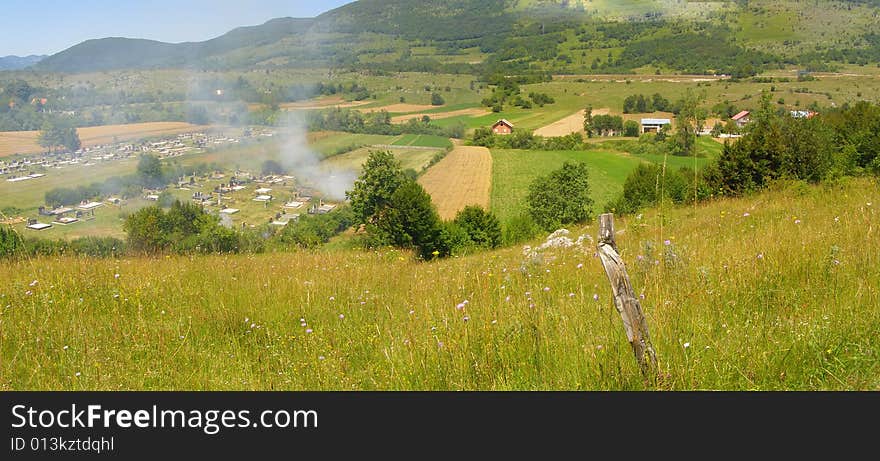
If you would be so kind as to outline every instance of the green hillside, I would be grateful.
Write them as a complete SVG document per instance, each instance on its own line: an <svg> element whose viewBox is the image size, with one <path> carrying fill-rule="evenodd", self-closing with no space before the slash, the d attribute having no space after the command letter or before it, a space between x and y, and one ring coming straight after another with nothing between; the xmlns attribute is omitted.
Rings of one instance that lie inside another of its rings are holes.
<svg viewBox="0 0 880 461"><path fill-rule="evenodd" d="M86 41L41 61L33 68L48 71L77 72L130 68L176 68L234 69L246 67L355 67L389 71L438 70L487 74L495 71L525 73L543 72L560 73L627 72L646 66L691 73L747 73L787 63L806 63L818 60L854 61L880 56L880 46L874 38L880 29L876 2L820 0L813 2L755 0L751 1L659 1L444 0L429 2L411 0L360 0L309 19L279 18L258 26L240 28L206 42L173 44L144 40L110 38Z"/></svg>

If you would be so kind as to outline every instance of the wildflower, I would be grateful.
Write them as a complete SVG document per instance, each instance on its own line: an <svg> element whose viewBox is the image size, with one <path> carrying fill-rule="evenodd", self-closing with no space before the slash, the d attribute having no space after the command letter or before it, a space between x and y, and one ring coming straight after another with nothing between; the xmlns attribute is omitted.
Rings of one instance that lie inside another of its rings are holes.
<svg viewBox="0 0 880 461"><path fill-rule="evenodd" d="M543 291L548 292L550 291L550 287L544 287Z"/></svg>
<svg viewBox="0 0 880 461"><path fill-rule="evenodd" d="M604 349L603 345L597 345L596 348L598 351L602 351Z"/></svg>
<svg viewBox="0 0 880 461"><path fill-rule="evenodd" d="M468 316L464 316L463 319L464 322L468 322L470 319L470 317Z"/></svg>
<svg viewBox="0 0 880 461"><path fill-rule="evenodd" d="M325 360L325 357L323 355L319 355L321 356L318 356L318 360L321 361Z"/></svg>
<svg viewBox="0 0 880 461"><path fill-rule="evenodd" d="M570 297L575 297L575 293L571 292L567 295Z"/></svg>
<svg viewBox="0 0 880 461"><path fill-rule="evenodd" d="M28 285L32 287L37 285L38 283L38 281L36 280L34 280Z"/></svg>
<svg viewBox="0 0 880 461"><path fill-rule="evenodd" d="M250 320L249 319L247 316L244 320L245 324L246 323ZM164 314L164 311L163 312Z"/></svg>
<svg viewBox="0 0 880 461"><path fill-rule="evenodd" d="M644 260L644 256L642 255L637 255L637 260L641 261Z"/></svg>
<svg viewBox="0 0 880 461"><path fill-rule="evenodd" d="M594 294L593 297L594 301L598 301L599 300L599 296L598 294Z"/></svg>
<svg viewBox="0 0 880 461"><path fill-rule="evenodd" d="M497 325L497 320L494 320L494 318L491 322L491 324L495 325L496 323Z"/></svg>
<svg viewBox="0 0 880 461"><path fill-rule="evenodd" d="M339 314L339 319L343 319L345 318L344 314L339 313L341 314Z"/></svg>
<svg viewBox="0 0 880 461"><path fill-rule="evenodd" d="M764 257L763 253L759 253L757 256L757 259L762 260Z"/></svg>
<svg viewBox="0 0 880 461"><path fill-rule="evenodd" d="M836 259L834 259L833 262L833 264L838 265L840 264L840 261Z"/></svg>
<svg viewBox="0 0 880 461"><path fill-rule="evenodd" d="M335 299L335 297L334 296L330 296L329 299L330 301L334 301Z"/></svg>
<svg viewBox="0 0 880 461"><path fill-rule="evenodd" d="M834 222L837 223L839 222L839 216L838 216L834 218Z"/></svg>
<svg viewBox="0 0 880 461"><path fill-rule="evenodd" d="M81 376L81 373L80 372L76 372L75 375L75 377L77 377Z"/></svg>
<svg viewBox="0 0 880 461"><path fill-rule="evenodd" d="M690 342L685 342L683 345L684 348L686 349L690 347Z"/></svg>
<svg viewBox="0 0 880 461"><path fill-rule="evenodd" d="M505 302L509 302L511 298L509 295L507 297L506 295Z"/></svg>
<svg viewBox="0 0 880 461"><path fill-rule="evenodd" d="M437 256L440 254L438 250L436 250L432 252L432 255L436 257Z"/></svg>
<svg viewBox="0 0 880 461"><path fill-rule="evenodd" d="M529 291L525 292L526 297L527 296L529 296L532 294L530 293L532 292Z"/></svg>
<svg viewBox="0 0 880 461"><path fill-rule="evenodd" d="M671 241L668 239L664 241L664 245L668 246L671 245Z"/></svg>
<svg viewBox="0 0 880 461"><path fill-rule="evenodd" d="M438 348L442 348L444 347L444 343L442 341L438 341Z"/></svg>
<svg viewBox="0 0 880 461"><path fill-rule="evenodd" d="M310 334L314 331L310 328L308 328L304 331L308 334Z"/></svg>
<svg viewBox="0 0 880 461"><path fill-rule="evenodd" d="M800 224L801 222L801 220L800 219L796 219L794 222L794 224Z"/></svg>
<svg viewBox="0 0 880 461"><path fill-rule="evenodd" d="M644 293L643 293L639 295L640 299L644 300L645 298L645 297Z"/></svg>
<svg viewBox="0 0 880 461"><path fill-rule="evenodd" d="M460 303L455 307L459 310L462 310L465 306L465 304L464 303Z"/></svg>
<svg viewBox="0 0 880 461"><path fill-rule="evenodd" d="M410 344L410 340L408 339L404 339L403 343L404 345L408 345Z"/></svg>
<svg viewBox="0 0 880 461"><path fill-rule="evenodd" d="M535 304L534 303L530 303L529 306L532 310L533 309L535 308Z"/></svg>
<svg viewBox="0 0 880 461"><path fill-rule="evenodd" d="M409 312L410 315L414 314L415 311L411 309Z"/></svg>
<svg viewBox="0 0 880 461"><path fill-rule="evenodd" d="M743 212L743 217L748 217L751 215L747 212L745 212L744 214Z"/></svg>
<svg viewBox="0 0 880 461"><path fill-rule="evenodd" d="M251 323L250 325L250 329L251 329L255 328L256 324L255 323Z"/></svg>
<svg viewBox="0 0 880 461"><path fill-rule="evenodd" d="M61 349L66 350L68 350L68 346L66 345Z"/></svg>
<svg viewBox="0 0 880 461"><path fill-rule="evenodd" d="M470 302L468 300L464 300L462 303L462 304L466 305Z"/></svg>
<svg viewBox="0 0 880 461"><path fill-rule="evenodd" d="M576 268L579 269L580 269L584 266L582 265L584 264L581 263L577 264Z"/></svg>
<svg viewBox="0 0 880 461"><path fill-rule="evenodd" d="M32 291L29 290L24 293L29 296L32 295Z"/></svg>
<svg viewBox="0 0 880 461"><path fill-rule="evenodd" d="M307 323L305 322L301 322L301 327L306 327L307 325Z"/></svg>

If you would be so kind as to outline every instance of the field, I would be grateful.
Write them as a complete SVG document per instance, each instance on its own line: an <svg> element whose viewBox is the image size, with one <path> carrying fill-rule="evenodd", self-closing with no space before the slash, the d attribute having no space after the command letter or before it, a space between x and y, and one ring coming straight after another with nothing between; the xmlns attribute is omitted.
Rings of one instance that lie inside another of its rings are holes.
<svg viewBox="0 0 880 461"><path fill-rule="evenodd" d="M119 141L135 140L145 138L178 134L204 130L209 127L180 122L151 122L121 125L109 125L77 128L83 147L109 144ZM18 153L37 153L47 151L37 143L39 131L20 131L16 132L0 132L0 158Z"/></svg>
<svg viewBox="0 0 880 461"><path fill-rule="evenodd" d="M493 169L492 176L491 209L502 222L525 211L529 184L540 176L545 176L562 165L566 161L585 162L589 169L589 181L594 211L601 211L606 203L615 198L622 192L626 176L643 160L613 151L602 150L580 151L529 151L492 149Z"/></svg>
<svg viewBox="0 0 880 461"><path fill-rule="evenodd" d="M489 203L493 166L492 157L488 149L481 147L458 146L448 154L438 163L428 170L418 181L430 195L442 219L452 219L458 211L469 205L478 205L488 209Z"/></svg>
<svg viewBox="0 0 880 461"><path fill-rule="evenodd" d="M359 174L363 165L371 151L377 149L361 148L353 151L331 157L322 162L322 167L330 171L345 171L352 172ZM412 169L419 172L425 169L431 158L443 150L441 149L422 149L392 148L390 149L384 149L392 153L399 162L400 160L402 169Z"/></svg>
<svg viewBox="0 0 880 461"><path fill-rule="evenodd" d="M609 296L606 277L591 248L552 251L537 259L525 259L519 247L424 264L399 251L315 253L109 259L45 258L0 264L0 356L0 389L81 390L352 390L641 390L880 390L880 239L878 235L880 188L876 182L854 180L833 186L811 187L795 184L752 197L662 210L646 212L642 219L617 219L618 241L647 318L662 377L658 384L644 384ZM573 229L573 235L596 235L595 225Z"/></svg>

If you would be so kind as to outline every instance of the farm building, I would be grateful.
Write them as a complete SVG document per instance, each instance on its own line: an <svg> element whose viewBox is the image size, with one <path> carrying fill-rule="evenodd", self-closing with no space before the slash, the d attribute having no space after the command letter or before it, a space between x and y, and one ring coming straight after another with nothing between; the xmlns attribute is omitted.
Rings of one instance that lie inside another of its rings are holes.
<svg viewBox="0 0 880 461"><path fill-rule="evenodd" d="M741 128L748 124L750 120L750 112L744 110L730 118L737 124L737 126Z"/></svg>
<svg viewBox="0 0 880 461"><path fill-rule="evenodd" d="M641 121L642 133L655 132L659 132L664 125L671 125L671 120L663 118L664 119L656 118L642 118Z"/></svg>
<svg viewBox="0 0 880 461"><path fill-rule="evenodd" d="M494 134L504 135L511 134L513 130L513 124L505 119L501 119L491 126L492 130Z"/></svg>
<svg viewBox="0 0 880 461"><path fill-rule="evenodd" d="M792 110L794 111L790 111L790 113L791 117L796 118L803 118L808 119L813 117L818 114L817 113L812 111L806 110Z"/></svg>
<svg viewBox="0 0 880 461"><path fill-rule="evenodd" d="M40 223L34 218L28 218L26 227L29 229L36 230L44 230L52 227L52 224Z"/></svg>

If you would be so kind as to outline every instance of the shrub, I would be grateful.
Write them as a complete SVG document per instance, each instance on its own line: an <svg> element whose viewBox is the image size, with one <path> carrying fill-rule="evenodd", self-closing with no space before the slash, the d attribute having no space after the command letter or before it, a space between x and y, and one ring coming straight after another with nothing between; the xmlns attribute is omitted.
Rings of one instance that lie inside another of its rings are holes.
<svg viewBox="0 0 880 461"><path fill-rule="evenodd" d="M479 206L473 205L466 207L458 212L453 222L465 231L470 240L477 247L489 249L500 247L502 239L500 222L495 215Z"/></svg>
<svg viewBox="0 0 880 461"><path fill-rule="evenodd" d="M542 231L529 214L521 214L510 219L505 224L502 237L503 244L507 246L517 244L531 239L537 236Z"/></svg>
<svg viewBox="0 0 880 461"><path fill-rule="evenodd" d="M585 221L591 217L593 201L590 197L587 166L584 162L574 163L566 161L559 170L552 171L549 176L537 178L529 187L528 202L528 210L535 222L543 229L549 231L555 230L561 226Z"/></svg>

